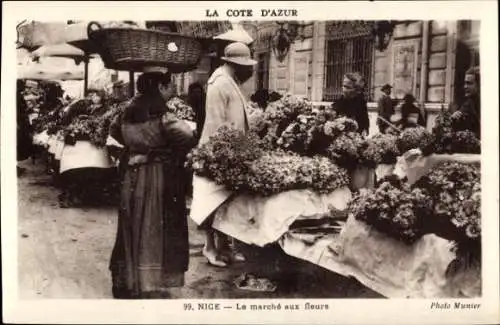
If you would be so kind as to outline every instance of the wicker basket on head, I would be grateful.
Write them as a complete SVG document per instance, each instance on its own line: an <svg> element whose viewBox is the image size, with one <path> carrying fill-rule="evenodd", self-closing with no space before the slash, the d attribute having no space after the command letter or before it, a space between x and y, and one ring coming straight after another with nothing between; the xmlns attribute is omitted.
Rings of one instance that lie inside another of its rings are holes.
<svg viewBox="0 0 500 325"><path fill-rule="evenodd" d="M104 62L106 68L120 70L142 71L145 66L163 66L177 71L184 70L190 70L196 67L202 53L202 45L200 41L194 38L174 33L170 33L156 30L124 28L103 28L96 22L91 22L88 26L88 34L90 39L95 43L101 57Z"/></svg>

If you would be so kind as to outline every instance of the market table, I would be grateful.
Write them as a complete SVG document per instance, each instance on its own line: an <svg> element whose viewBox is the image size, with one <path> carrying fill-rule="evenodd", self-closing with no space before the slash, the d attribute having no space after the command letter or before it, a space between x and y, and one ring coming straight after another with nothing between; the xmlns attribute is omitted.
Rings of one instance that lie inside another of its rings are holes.
<svg viewBox="0 0 500 325"><path fill-rule="evenodd" d="M317 236L290 229L291 225L296 221L310 218L314 215L327 213L332 205L339 210L345 210L352 193L347 189L339 189L329 195L315 195L308 191L292 191L281 193L270 198L258 198L251 196L239 195L228 200L217 210L213 225L214 228L247 244L261 246L277 242L286 254L307 261L344 276L353 277L369 288L389 298L411 298L478 297L481 293L481 265L460 265L452 248L452 242L432 234L425 235L412 245L407 245L384 234L350 216L339 232ZM424 158L419 151L413 151L400 158L396 165L379 166L376 171L377 179L395 172L407 177L412 183L441 161L461 161L476 164L480 159L480 155L432 155ZM228 194L226 199L232 196Z"/></svg>
<svg viewBox="0 0 500 325"><path fill-rule="evenodd" d="M419 298L472 297L480 296L481 290L481 270L480 266L461 267L452 273L449 267L455 259L455 254L451 251L452 243L432 234L426 235L414 244L410 246L393 239L358 221L350 216L339 234L326 236L313 242L308 242L292 233L286 233L279 241L281 247L287 254L310 262L346 277L353 277L369 288L389 298Z"/></svg>

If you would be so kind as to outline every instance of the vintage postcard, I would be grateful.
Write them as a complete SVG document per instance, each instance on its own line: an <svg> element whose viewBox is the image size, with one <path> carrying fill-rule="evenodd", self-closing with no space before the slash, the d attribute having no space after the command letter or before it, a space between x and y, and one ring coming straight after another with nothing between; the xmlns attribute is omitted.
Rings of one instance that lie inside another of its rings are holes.
<svg viewBox="0 0 500 325"><path fill-rule="evenodd" d="M6 323L255 324L481 324L500 323L498 183L498 4L494 1L290 1L286 2L148 1L7 1L2 3L1 172L3 318Z"/></svg>

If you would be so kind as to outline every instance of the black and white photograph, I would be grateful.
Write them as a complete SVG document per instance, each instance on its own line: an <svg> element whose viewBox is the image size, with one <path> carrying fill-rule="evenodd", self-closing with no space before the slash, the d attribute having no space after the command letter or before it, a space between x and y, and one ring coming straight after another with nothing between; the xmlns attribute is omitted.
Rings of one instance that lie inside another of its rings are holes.
<svg viewBox="0 0 500 325"><path fill-rule="evenodd" d="M377 304L390 300L427 301L417 312L445 321L445 311L470 313L469 321L484 322L482 316L499 317L498 296L486 303L486 273L498 285L498 189L490 189L498 179L498 167L498 124L498 96L485 99L485 87L498 86L498 79L483 76L499 65L485 59L483 41L488 30L481 18L408 18L394 14L391 19L340 18L311 20L292 2L232 6L228 3L201 2L186 8L183 16L154 14L149 20L132 13L141 7L125 6L133 15L72 15L76 7L56 20L25 15L17 4L14 41L7 44L17 63L8 62L15 99L6 105L2 91L2 211L6 200L17 210L17 219L9 231L16 240L14 279L19 301L82 300L112 301L117 303L178 302L173 314L240 312L238 323L252 313L297 312L304 321L321 318L330 322L339 308L336 301L355 300ZM4 132L6 110L16 121L16 135ZM497 260L485 260L483 249L493 248ZM72 2L51 3L60 9ZM11 244L2 241L2 256ZM6 173L14 182L7 186L4 180ZM485 151L492 162L485 167ZM155 1L146 10L154 12ZM170 5L161 3L166 13Z"/></svg>

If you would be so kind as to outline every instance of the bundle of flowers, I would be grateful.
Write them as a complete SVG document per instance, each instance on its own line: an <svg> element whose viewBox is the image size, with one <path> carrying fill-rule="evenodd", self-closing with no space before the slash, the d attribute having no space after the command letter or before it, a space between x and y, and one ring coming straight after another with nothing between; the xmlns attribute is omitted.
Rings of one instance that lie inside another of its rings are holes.
<svg viewBox="0 0 500 325"><path fill-rule="evenodd" d="M444 154L461 153L480 154L481 150L481 146L480 141L474 133L466 129L466 122L463 121L461 117L456 118L448 111L443 110L436 119L436 124L432 132L434 137L433 150L435 153Z"/></svg>
<svg viewBox="0 0 500 325"><path fill-rule="evenodd" d="M420 189L412 189L408 186L403 184L399 187L389 182L384 182L377 189L364 191L354 197L349 204L349 210L356 219L362 221L378 230L379 231L407 244L412 244L425 234L425 227L424 223L425 217L430 211L429 199L425 192Z"/></svg>
<svg viewBox="0 0 500 325"><path fill-rule="evenodd" d="M470 242L480 243L481 234L480 185L480 168L478 166L456 162L444 162L422 177L414 186L422 189L429 195L433 208L433 219L429 221L433 226L433 232L441 236L454 241L460 246L471 246Z"/></svg>
<svg viewBox="0 0 500 325"><path fill-rule="evenodd" d="M223 126L212 136L208 142L192 150L188 157L187 165L199 176L206 177L234 191L255 193L266 196L290 190L301 189L312 189L319 193L328 193L349 183L349 178L347 172L333 164L327 157L304 157L294 153L277 150L270 150L255 134L245 135L241 132Z"/></svg>
<svg viewBox="0 0 500 325"><path fill-rule="evenodd" d="M335 163L342 167L349 169L352 169L359 165L370 166L374 166L376 162L370 160L371 156L363 156L368 147L368 143L358 132L349 132L336 137L326 150L327 156Z"/></svg>
<svg viewBox="0 0 500 325"><path fill-rule="evenodd" d="M60 128L60 121L61 123L59 116L54 112L50 112L48 113L40 116L36 118L33 122L33 127L35 132L37 133L41 133L47 130L47 134L50 135L57 133L57 132Z"/></svg>
<svg viewBox="0 0 500 325"><path fill-rule="evenodd" d="M289 94L285 94L281 99L270 103L266 108L261 123L257 124L254 132L260 135L270 146L278 147L277 142L283 132L288 128L291 123L296 122L297 117L300 115L309 115L313 112L312 104L306 99Z"/></svg>
<svg viewBox="0 0 500 325"><path fill-rule="evenodd" d="M195 113L192 107L186 104L187 103L178 97L174 97L168 101L166 105L169 112L174 113L179 119L191 121L195 121Z"/></svg>
<svg viewBox="0 0 500 325"><path fill-rule="evenodd" d="M250 121L251 130L260 137L269 148L279 149L305 156L312 157L316 155L330 156L329 147L339 138L339 145L345 143L346 137L350 139L351 150L357 151L353 160L350 156L342 158L348 161L348 164L361 162L358 151L363 143L362 138L352 134L358 130L358 124L352 119L337 116L335 112L329 108L316 108L306 99L287 94L277 101L269 103L265 111L254 107L250 109L252 117ZM337 156L335 162L339 161Z"/></svg>
<svg viewBox="0 0 500 325"><path fill-rule="evenodd" d="M99 118L85 117L76 117L70 124L64 128L63 133L66 144L70 145L74 145L78 141L88 141L97 147L104 147L106 143L107 138L109 131Z"/></svg>
<svg viewBox="0 0 500 325"><path fill-rule="evenodd" d="M377 165L380 164L395 164L397 160L397 157L401 155L401 153L397 145L398 137L393 135L387 134L383 134L375 137L367 141L367 145L362 155L366 160L372 162Z"/></svg>
<svg viewBox="0 0 500 325"><path fill-rule="evenodd" d="M292 153L280 151L265 152L264 155L254 161L250 166L248 178L249 191L263 195L270 195L290 190L307 189L311 189L318 193L329 193L337 189L349 185L349 177L347 171L334 165L330 160L324 157L305 157Z"/></svg>
<svg viewBox="0 0 500 325"><path fill-rule="evenodd" d="M247 109L247 114L249 126L251 132L258 134L262 139L265 135L267 130L268 125L265 119L266 119L265 111L261 108L256 103L249 101Z"/></svg>
<svg viewBox="0 0 500 325"><path fill-rule="evenodd" d="M259 139L255 135L246 136L243 132L224 126L219 129L213 136L211 136L208 142L193 149L188 156L187 162L187 166L193 170L197 175L209 178L218 184L224 185L229 189L237 191L248 188L247 177L251 163L263 155L262 147Z"/></svg>
<svg viewBox="0 0 500 325"><path fill-rule="evenodd" d="M405 129L399 136L397 140L397 145L398 149L402 154L412 149L419 149L426 155L431 154L433 150L432 149L434 139L431 133L424 127L419 126Z"/></svg>
<svg viewBox="0 0 500 325"><path fill-rule="evenodd" d="M125 110L127 105L129 104L129 101L123 101L121 102L117 102L112 104L105 113L101 115L96 117L97 122L100 126L101 127L108 131L107 132L109 135L109 130L112 123L119 119Z"/></svg>

